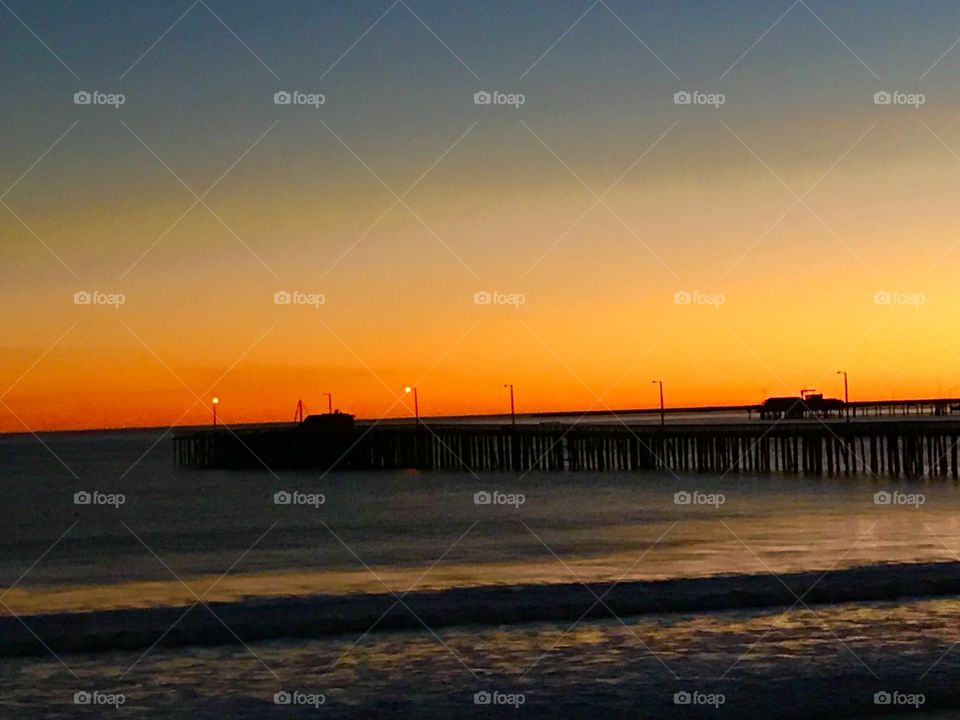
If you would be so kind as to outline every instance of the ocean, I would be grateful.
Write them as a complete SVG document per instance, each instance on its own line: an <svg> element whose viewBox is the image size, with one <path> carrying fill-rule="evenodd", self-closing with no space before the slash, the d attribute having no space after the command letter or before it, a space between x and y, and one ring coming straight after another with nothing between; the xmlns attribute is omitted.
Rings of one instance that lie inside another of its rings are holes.
<svg viewBox="0 0 960 720"><path fill-rule="evenodd" d="M957 611L960 607L960 493L953 481L653 473L531 473L525 476L471 473L198 471L175 468L169 434L145 431L0 436L0 687L0 716L15 718L101 717L110 714L169 718L350 717L761 717L856 717L951 713L960 705Z"/></svg>

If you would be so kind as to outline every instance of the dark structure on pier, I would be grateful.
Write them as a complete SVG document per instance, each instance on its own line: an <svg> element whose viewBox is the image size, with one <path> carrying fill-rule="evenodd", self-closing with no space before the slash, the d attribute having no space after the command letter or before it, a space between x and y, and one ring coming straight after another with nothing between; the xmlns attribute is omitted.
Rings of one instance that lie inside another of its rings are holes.
<svg viewBox="0 0 960 720"><path fill-rule="evenodd" d="M832 416L841 417L846 407L843 400L831 398L824 398L822 394L811 394L801 397L776 397L768 398L759 408L760 419L801 419L807 417L817 417L824 418Z"/></svg>
<svg viewBox="0 0 960 720"><path fill-rule="evenodd" d="M308 416L303 422L290 425L198 431L174 437L177 464L202 468L244 469L249 468L325 468L343 466L342 452L353 443L356 436L354 416L339 412Z"/></svg>
<svg viewBox="0 0 960 720"><path fill-rule="evenodd" d="M477 424L460 423L354 424L353 416L334 414L308 418L301 424L254 428L203 430L180 434L174 439L178 463L199 468L342 469L402 469L479 471L634 471L657 470L709 472L773 472L827 474L862 473L897 476L959 476L960 418L943 417L935 406L930 415L850 419L783 419L753 422L642 424L605 423Z"/></svg>

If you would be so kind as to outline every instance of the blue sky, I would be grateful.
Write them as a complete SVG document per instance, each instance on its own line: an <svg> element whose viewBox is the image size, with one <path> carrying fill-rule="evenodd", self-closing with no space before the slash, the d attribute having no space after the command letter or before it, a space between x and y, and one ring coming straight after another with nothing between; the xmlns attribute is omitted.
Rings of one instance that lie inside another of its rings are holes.
<svg viewBox="0 0 960 720"><path fill-rule="evenodd" d="M869 323L874 291L923 289L933 299L924 325L887 315L874 345L862 350L860 374L878 396L950 385L954 357L927 330L943 333L960 300L952 295L953 243L960 233L952 192L960 170L960 6L953 2L627 2L623 0L330 2L6 0L0 8L0 132L6 141L0 171L3 305L9 363L0 367L13 381L52 341L74 310L59 303L87 285L129 294L125 315L78 315L85 328L59 360L66 369L76 357L92 369L83 403L124 405L122 391L110 385L121 371L139 376L154 369L118 318L140 329L150 348L184 375L228 366L244 349L248 330L269 326L276 308L262 301L284 286L325 293L332 299L308 331L294 322L245 377L273 377L278 398L297 383L291 358L320 358L369 415L390 406L377 376L401 388L474 320L472 297L481 288L525 293L532 301L514 316L485 316L470 347L445 370L444 408L459 412L456 378L483 376L496 387L507 366L528 368L528 391L543 408L555 401L571 370L592 382L611 381L674 320L673 293L684 288L731 297L722 314L682 315L689 329L663 345L654 363L685 376L690 398L747 402L781 384L763 366L779 362L793 326L823 338L796 357L790 386L843 352ZM688 337L710 337L725 353L714 360L726 383L717 389ZM925 94L922 108L875 106L877 91ZM321 107L275 105L278 90L324 94ZM23 399L23 412L58 390L53 367ZM74 105L74 92L123 93L120 107ZM523 94L521 107L475 105L479 90ZM724 95L721 107L676 105L678 90ZM884 368L871 363L886 338L900 349ZM156 417L171 420L163 383L158 386ZM858 309L848 321L833 316L836 307ZM264 409L250 404L244 417L261 417ZM625 388L620 404L637 404Z"/></svg>

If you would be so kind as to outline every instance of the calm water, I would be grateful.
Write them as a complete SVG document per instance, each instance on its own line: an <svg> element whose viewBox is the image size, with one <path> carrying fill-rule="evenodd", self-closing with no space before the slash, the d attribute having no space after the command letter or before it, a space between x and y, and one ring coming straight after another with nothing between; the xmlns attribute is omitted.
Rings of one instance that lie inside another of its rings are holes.
<svg viewBox="0 0 960 720"><path fill-rule="evenodd" d="M497 585L679 577L842 568L871 563L954 561L960 548L960 493L952 482L733 476L578 474L489 475L394 473L201 473L173 468L170 444L156 431L54 436L0 438L0 523L0 585L4 604L27 621L32 613L191 605L199 594L209 601L240 601L260 597ZM104 709L73 704L73 693L86 689L125 695L120 714L190 717L314 716L316 708L276 707L272 696L283 689L325 699L320 711L329 716L463 716L514 713L560 717L697 715L858 716L896 707L873 705L873 692L924 693L924 710L955 707L950 675L960 669L948 649L959 639L954 598L915 601L748 611L661 615L587 622L486 627L467 627L235 645L113 653L1 660L3 717L97 717ZM723 693L723 706L676 706L674 692ZM474 692L524 695L520 709L474 704ZM73 504L75 492L124 494L121 506ZM324 497L321 505L276 505L273 494L282 490ZM520 505L475 505L479 491L524 495ZM885 489L913 497L914 504L877 506L873 495ZM713 504L675 504L678 492L696 493Z"/></svg>

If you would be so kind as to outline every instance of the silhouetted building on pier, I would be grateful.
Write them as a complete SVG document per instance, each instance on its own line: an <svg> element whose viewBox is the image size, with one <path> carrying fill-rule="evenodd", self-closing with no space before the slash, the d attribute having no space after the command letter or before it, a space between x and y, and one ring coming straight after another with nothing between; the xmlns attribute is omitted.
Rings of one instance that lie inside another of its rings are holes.
<svg viewBox="0 0 960 720"><path fill-rule="evenodd" d="M808 417L828 417L833 414L839 416L844 412L845 404L843 400L832 398L824 398L822 394L810 394L803 397L772 397L765 400L759 410L761 419L802 419Z"/></svg>
<svg viewBox="0 0 960 720"><path fill-rule="evenodd" d="M341 413L338 409L332 413L319 414L307 416L300 425L301 429L308 432L336 433L351 434L354 429L354 416L347 413Z"/></svg>

